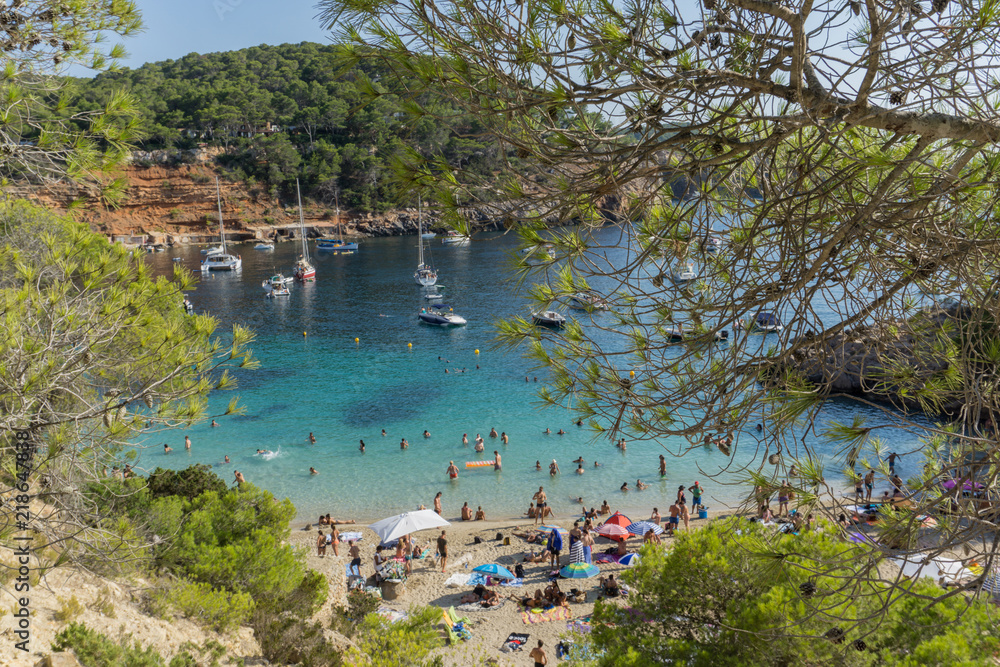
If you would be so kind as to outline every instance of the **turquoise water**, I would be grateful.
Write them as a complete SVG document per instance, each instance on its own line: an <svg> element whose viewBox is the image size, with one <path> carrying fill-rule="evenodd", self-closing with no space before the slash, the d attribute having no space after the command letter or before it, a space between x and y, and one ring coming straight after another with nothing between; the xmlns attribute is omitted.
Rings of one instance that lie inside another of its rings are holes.
<svg viewBox="0 0 1000 667"><path fill-rule="evenodd" d="M715 449L699 449L682 458L668 457L668 476L657 476L658 454L687 447L686 441L630 442L626 453L575 424L572 412L557 408L540 409L536 393L546 377L517 354L492 351L493 320L529 310L507 275L516 240L499 234L482 234L466 247L442 246L438 238L429 242L447 301L470 322L465 328L444 329L418 324L416 313L428 303L412 277L416 262L415 237L364 240L360 253L349 256L317 254L317 282L293 286L290 298L266 299L259 283L278 269L288 275L299 246L286 242L272 252L254 251L250 245L236 246L245 263L240 275L216 273L206 278L191 296L197 310L217 315L225 329L238 322L256 330L255 355L262 364L259 370L238 373L238 393L247 415L217 418L219 427L205 425L157 436L141 454L140 468L181 468L193 463L209 463L227 481L240 469L248 480L294 502L302 520L329 513L338 518L373 519L431 503L441 490L446 517L456 515L463 502L483 507L489 519L522 515L539 485L543 485L558 517L579 513L573 498L582 496L587 506L597 506L606 499L615 507L646 515L655 505L663 513L680 485L699 481L707 490L705 504L716 510L739 500L742 489L705 478L731 462ZM156 268L169 273L173 256L195 270L202 256L195 247L147 256ZM856 412L883 424L874 410L836 401L824 408L821 420L849 420ZM919 447L915 437L900 430L881 434L901 454ZM744 463L756 454L755 431L741 434L735 463ZM491 459L494 448L503 456L503 471L463 467L466 461ZM214 414L222 413L233 392L221 392L209 401ZM624 494L618 489L626 480L633 488L638 477L651 486L648 490ZM488 436L491 427L510 436L507 447ZM452 459L460 467L459 479L450 482L445 472ZM472 444L477 433L486 438L486 452L475 454ZM573 458L584 457L586 474L576 476ZM551 478L546 465L555 458L563 473ZM258 448L278 453L266 458L254 454ZM191 436L193 449L184 451L184 433ZM175 449L171 455L161 453L165 440ZM409 449L400 450L400 438L409 440ZM807 443L816 441L811 432L802 434ZM615 239L615 229L597 231ZM316 445L308 443L308 432L315 433ZM363 438L367 452L358 451Z"/></svg>

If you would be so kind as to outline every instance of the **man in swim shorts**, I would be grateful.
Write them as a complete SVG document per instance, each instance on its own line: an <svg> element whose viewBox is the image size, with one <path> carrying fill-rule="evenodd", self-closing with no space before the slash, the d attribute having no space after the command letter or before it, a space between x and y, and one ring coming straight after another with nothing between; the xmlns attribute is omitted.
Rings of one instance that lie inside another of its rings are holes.
<svg viewBox="0 0 1000 667"><path fill-rule="evenodd" d="M545 513L546 501L546 495L542 487L540 485L538 492L532 496L537 505L537 510L535 518L535 523L538 523L543 517Z"/></svg>
<svg viewBox="0 0 1000 667"><path fill-rule="evenodd" d="M667 520L667 531L671 536L674 534L675 530L679 528L679 524L680 508L676 501L669 508L669 516Z"/></svg>
<svg viewBox="0 0 1000 667"><path fill-rule="evenodd" d="M437 549L441 561L442 573L444 573L448 554L447 549L448 542L446 538L446 532L442 531L441 535L437 540Z"/></svg>
<svg viewBox="0 0 1000 667"><path fill-rule="evenodd" d="M360 575L360 567L361 561L360 554L360 550L354 540L350 540L349 543L350 548L349 553L352 559L350 563L351 568L358 567L358 572Z"/></svg>
<svg viewBox="0 0 1000 667"><path fill-rule="evenodd" d="M495 449L494 452L495 457L494 464L494 471L501 471L502 467L501 456Z"/></svg>
<svg viewBox="0 0 1000 667"><path fill-rule="evenodd" d="M449 466L447 470L447 475L448 473L450 479L457 479L459 470L457 466L454 463L454 461L450 461Z"/></svg>
<svg viewBox="0 0 1000 667"><path fill-rule="evenodd" d="M666 461L664 455L660 454L659 457L659 474L662 478L666 476Z"/></svg>
<svg viewBox="0 0 1000 667"><path fill-rule="evenodd" d="M317 555L324 558L326 549L326 538L322 530L319 530L317 540Z"/></svg>

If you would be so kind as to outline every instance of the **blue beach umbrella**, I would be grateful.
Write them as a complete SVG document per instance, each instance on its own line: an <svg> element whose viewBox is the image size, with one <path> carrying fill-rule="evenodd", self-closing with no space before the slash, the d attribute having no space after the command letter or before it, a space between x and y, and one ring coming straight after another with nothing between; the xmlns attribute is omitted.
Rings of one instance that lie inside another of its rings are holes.
<svg viewBox="0 0 1000 667"><path fill-rule="evenodd" d="M516 579L516 576L504 567L497 564L484 564L474 568L472 571L487 574L491 576L508 579Z"/></svg>
<svg viewBox="0 0 1000 667"><path fill-rule="evenodd" d="M564 578L588 578L598 575L600 571L596 566L581 562L573 563L564 567L560 571L560 575Z"/></svg>
<svg viewBox="0 0 1000 667"><path fill-rule="evenodd" d="M659 535L665 531L657 524L650 521L638 521L627 526L627 530L634 535L643 536L651 529L654 533L654 534Z"/></svg>
<svg viewBox="0 0 1000 667"><path fill-rule="evenodd" d="M630 566L634 565L639 562L640 558L638 554L634 553L629 553L618 559L618 564L623 565Z"/></svg>

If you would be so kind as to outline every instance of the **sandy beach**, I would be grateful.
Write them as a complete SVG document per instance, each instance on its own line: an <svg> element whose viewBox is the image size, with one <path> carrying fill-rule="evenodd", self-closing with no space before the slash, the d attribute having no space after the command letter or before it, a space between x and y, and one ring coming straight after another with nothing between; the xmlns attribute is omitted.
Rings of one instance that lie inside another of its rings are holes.
<svg viewBox="0 0 1000 667"><path fill-rule="evenodd" d="M460 598L472 590L472 586L447 587L445 581L456 574L469 574L477 566L495 562L511 570L523 561L524 553L541 548L512 534L532 526L532 519L522 519L464 522L445 513L445 518L453 524L446 528L450 555L445 572L431 558L413 561L413 570L405 584L403 594L396 600L382 602L382 607L404 612L413 605L428 605L447 609L454 606L458 615L469 618L472 639L440 650L447 665L467 665L482 659L492 659L501 665L522 665L530 663L527 653L540 638L544 642L551 664L555 663L555 646L566 633L568 621L590 615L600 594L598 577L583 579L559 579L559 586L565 593L574 587L586 592L586 602L569 603L570 618L538 623L524 624L518 603L509 599L499 608L480 611L459 610ZM319 616L328 620L330 607L344 603L346 594L346 567L349 562L346 543L340 546L340 556L333 556L331 548L323 558L316 556L316 525L307 530L300 525L292 532L291 543L308 549L307 566L327 574L332 594ZM550 568L546 564L523 563L525 574L523 587L494 586L501 597L521 597L547 585ZM364 536L361 542L362 574L368 578L374 571L373 560L378 537L363 524L356 528ZM501 652L500 648L510 633L529 634L527 649L512 653ZM428 530L413 534L420 544L430 547L433 557L438 530ZM613 563L599 563L600 575L617 574L627 567ZM569 529L576 517L565 517L547 523ZM710 519L726 513L713 513L708 519L691 521L691 530L706 525ZM643 540L635 537L628 542L629 552L638 551ZM594 548L595 555L612 544L600 538ZM561 564L568 565L568 546L563 549ZM354 526L337 526L341 532L356 530ZM498 534L509 539L509 546L496 539ZM646 515L628 515L635 520L648 519ZM663 536L664 548L668 548L672 539Z"/></svg>

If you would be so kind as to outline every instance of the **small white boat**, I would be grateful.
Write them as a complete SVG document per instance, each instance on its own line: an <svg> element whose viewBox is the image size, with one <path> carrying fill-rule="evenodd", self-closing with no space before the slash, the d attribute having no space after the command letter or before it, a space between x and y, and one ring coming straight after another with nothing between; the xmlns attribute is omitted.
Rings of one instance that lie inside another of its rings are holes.
<svg viewBox="0 0 1000 667"><path fill-rule="evenodd" d="M269 293L274 290L279 289L287 289L287 285L291 284L295 279L292 277L285 277L282 273L278 273L263 281L262 284L262 288L265 292Z"/></svg>
<svg viewBox="0 0 1000 667"><path fill-rule="evenodd" d="M449 305L445 304L434 304L427 308L422 309L418 315L419 320L424 323L439 326L462 326L468 323L466 319L454 313Z"/></svg>
<svg viewBox="0 0 1000 667"><path fill-rule="evenodd" d="M667 328L665 331L666 337L673 342L680 342L695 338L699 338L699 334L694 334L684 331L682 326ZM720 342L728 339L728 331L724 330L716 331L712 334L714 341Z"/></svg>
<svg viewBox="0 0 1000 667"><path fill-rule="evenodd" d="M173 262L178 263L183 261L183 258L179 257L174 257L172 260Z"/></svg>
<svg viewBox="0 0 1000 667"><path fill-rule="evenodd" d="M436 237L436 233L432 232L426 232L419 235L424 239L429 239L434 238Z"/></svg>
<svg viewBox="0 0 1000 667"><path fill-rule="evenodd" d="M712 254L719 252L721 250L723 243L721 238L717 236L709 236L704 245L705 252Z"/></svg>
<svg viewBox="0 0 1000 667"><path fill-rule="evenodd" d="M467 245L471 240L470 236L461 234L453 230L449 230L446 235L442 239L442 244L455 245Z"/></svg>
<svg viewBox="0 0 1000 667"><path fill-rule="evenodd" d="M427 287L436 285L438 277L436 271L424 262L424 250L422 228L422 199L418 201L418 265L414 274L414 278L417 284Z"/></svg>
<svg viewBox="0 0 1000 667"><path fill-rule="evenodd" d="M290 291L286 285L283 284L279 285L272 285L267 293L268 298L281 297L285 297L290 296ZM267 281L264 282L267 284Z"/></svg>
<svg viewBox="0 0 1000 667"><path fill-rule="evenodd" d="M537 325L555 328L562 328L566 323L566 318L561 314L556 311L549 310L532 313L532 320Z"/></svg>
<svg viewBox="0 0 1000 667"><path fill-rule="evenodd" d="M525 265L534 266L549 263L557 259L553 245L547 244L540 248L526 248L521 251L523 256L522 260Z"/></svg>
<svg viewBox="0 0 1000 667"><path fill-rule="evenodd" d="M686 268L680 267L671 273L671 280L678 285L686 285L699 279L698 274L694 271L693 264L687 264Z"/></svg>
<svg viewBox="0 0 1000 667"><path fill-rule="evenodd" d="M227 252L222 213L221 200L221 192L219 184L218 177L216 177L217 191L217 198L220 228L220 235L221 245L217 247L218 252L213 252L214 249L209 249L203 252L207 255L201 265L201 271L204 272L221 270L234 271L239 271L242 267L242 260L240 255L232 255Z"/></svg>
<svg viewBox="0 0 1000 667"><path fill-rule="evenodd" d="M302 246L302 253L293 267L293 276L298 280L302 282L311 282L315 279L316 273L315 267L311 264L309 255L308 248L304 226L304 216L301 203L301 197L298 178L296 180L297 193L300 223L300 234Z"/></svg>
<svg viewBox="0 0 1000 667"><path fill-rule="evenodd" d="M274 250L275 248L274 244L269 242L258 242L254 247L255 250Z"/></svg>
<svg viewBox="0 0 1000 667"><path fill-rule="evenodd" d="M569 300L569 306L575 309L588 311L599 310L610 310L607 302L596 292L579 292L572 295Z"/></svg>
<svg viewBox="0 0 1000 667"><path fill-rule="evenodd" d="M443 299L445 295L438 293L429 293L424 295L424 300L430 300Z"/></svg>
<svg viewBox="0 0 1000 667"><path fill-rule="evenodd" d="M223 246L219 245L221 246L212 247L201 250L201 254L209 255L222 253L224 250Z"/></svg>
<svg viewBox="0 0 1000 667"><path fill-rule="evenodd" d="M755 317L750 328L750 332L767 334L781 332L783 327L778 318L775 314L770 312L760 311Z"/></svg>

